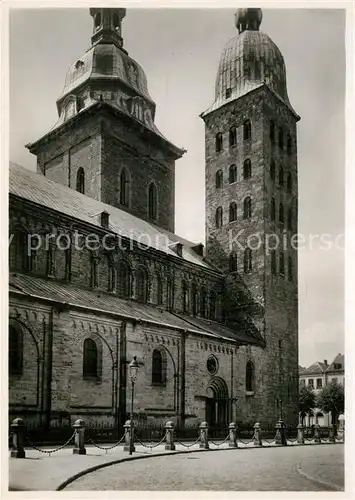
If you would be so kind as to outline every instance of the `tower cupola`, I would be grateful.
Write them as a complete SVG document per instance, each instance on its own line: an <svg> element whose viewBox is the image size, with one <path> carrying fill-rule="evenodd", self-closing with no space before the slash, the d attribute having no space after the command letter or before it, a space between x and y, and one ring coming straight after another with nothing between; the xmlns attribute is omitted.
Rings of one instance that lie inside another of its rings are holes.
<svg viewBox="0 0 355 500"><path fill-rule="evenodd" d="M122 21L126 14L126 8L90 8L90 14L93 18L93 34L91 38L92 44L103 43L113 44L120 48L123 46L123 39L121 35L121 29Z"/></svg>
<svg viewBox="0 0 355 500"><path fill-rule="evenodd" d="M239 33L244 32L242 31L249 30L258 31L262 20L262 12L260 8L242 8L236 10L235 17L235 24L237 28Z"/></svg>

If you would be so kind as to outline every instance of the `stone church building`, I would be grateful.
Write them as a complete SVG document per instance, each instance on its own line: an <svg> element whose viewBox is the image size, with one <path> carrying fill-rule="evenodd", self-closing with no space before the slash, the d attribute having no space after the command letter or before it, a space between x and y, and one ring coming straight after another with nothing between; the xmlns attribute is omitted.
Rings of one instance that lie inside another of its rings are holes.
<svg viewBox="0 0 355 500"><path fill-rule="evenodd" d="M140 367L135 387L134 416L138 421L173 421L188 425L207 420L211 426L231 422L274 424L281 415L290 426L298 422L298 306L297 251L288 245L275 245L276 237L288 242L297 230L297 157L296 124L299 119L287 95L285 64L278 47L259 28L262 17L261 9L238 9L235 18L237 33L224 47L217 72L214 103L200 115L205 125L206 245L190 242L174 234L175 198L175 162L186 152L170 142L158 129L154 122L156 105L149 94L146 76L141 66L131 58L123 44L122 21L127 11L119 8L92 8L93 30L91 47L69 68L62 93L57 100L58 122L47 134L25 147L37 157L37 174L15 164L10 164L9 253L9 414L45 426L76 419L122 426L129 414L131 387L128 365L135 355Z"/></svg>

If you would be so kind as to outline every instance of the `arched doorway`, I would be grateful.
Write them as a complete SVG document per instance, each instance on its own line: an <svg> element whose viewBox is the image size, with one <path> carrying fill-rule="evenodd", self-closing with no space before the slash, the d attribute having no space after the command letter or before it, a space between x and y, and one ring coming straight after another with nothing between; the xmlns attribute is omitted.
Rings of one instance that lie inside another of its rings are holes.
<svg viewBox="0 0 355 500"><path fill-rule="evenodd" d="M229 405L228 388L226 382L221 378L216 376L211 379L206 391L206 395L205 418L210 427L221 426L228 423L228 413Z"/></svg>

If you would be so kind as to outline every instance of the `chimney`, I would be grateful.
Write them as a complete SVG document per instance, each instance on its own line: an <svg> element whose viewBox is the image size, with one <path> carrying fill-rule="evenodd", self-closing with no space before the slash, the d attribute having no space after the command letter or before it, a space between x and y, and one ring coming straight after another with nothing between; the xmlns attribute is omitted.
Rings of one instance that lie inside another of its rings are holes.
<svg viewBox="0 0 355 500"><path fill-rule="evenodd" d="M324 361L324 365L327 366L328 366L328 363L326 359Z"/></svg>
<svg viewBox="0 0 355 500"><path fill-rule="evenodd" d="M179 242L175 242L169 245L169 247L180 257L184 256L183 255L183 244Z"/></svg>
<svg viewBox="0 0 355 500"><path fill-rule="evenodd" d="M109 227L109 213L106 211L102 211L100 215L100 223L103 228L108 229Z"/></svg>

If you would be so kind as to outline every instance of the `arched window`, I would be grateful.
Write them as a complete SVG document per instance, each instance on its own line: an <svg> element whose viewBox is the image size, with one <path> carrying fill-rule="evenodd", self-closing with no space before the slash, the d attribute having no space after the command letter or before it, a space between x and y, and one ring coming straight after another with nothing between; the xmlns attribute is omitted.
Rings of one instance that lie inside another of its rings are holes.
<svg viewBox="0 0 355 500"><path fill-rule="evenodd" d="M110 256L107 257L108 265L108 291L111 292L115 292L116 290L116 270L115 266L114 261Z"/></svg>
<svg viewBox="0 0 355 500"><path fill-rule="evenodd" d="M288 173L287 180L287 189L288 193L292 194L292 177L291 173Z"/></svg>
<svg viewBox="0 0 355 500"><path fill-rule="evenodd" d="M249 196L245 198L243 204L243 218L246 219L251 218L252 214L252 208L251 199Z"/></svg>
<svg viewBox="0 0 355 500"><path fill-rule="evenodd" d="M271 270L273 275L276 275L277 271L276 265L277 267L276 260L276 252L277 251L273 250L271 252Z"/></svg>
<svg viewBox="0 0 355 500"><path fill-rule="evenodd" d="M158 201L157 190L156 186L153 182L149 184L148 195L148 217L155 220L157 219L157 211Z"/></svg>
<svg viewBox="0 0 355 500"><path fill-rule="evenodd" d="M270 136L270 140L271 144L274 144L275 140L275 125L273 121L270 121L270 131L269 129Z"/></svg>
<svg viewBox="0 0 355 500"><path fill-rule="evenodd" d="M120 175L119 190L119 201L121 205L129 206L129 181L127 172L125 168L122 168Z"/></svg>
<svg viewBox="0 0 355 500"><path fill-rule="evenodd" d="M282 128L280 128L279 130L278 139L279 147L282 151L283 150L284 144L284 133Z"/></svg>
<svg viewBox="0 0 355 500"><path fill-rule="evenodd" d="M237 180L237 168L235 164L234 164L229 167L229 184L235 183Z"/></svg>
<svg viewBox="0 0 355 500"><path fill-rule="evenodd" d="M280 203L279 208L279 222L280 224L284 224L284 207L283 203Z"/></svg>
<svg viewBox="0 0 355 500"><path fill-rule="evenodd" d="M218 207L216 210L215 219L217 229L218 228L222 227L223 223L223 211L222 207Z"/></svg>
<svg viewBox="0 0 355 500"><path fill-rule="evenodd" d="M232 183L237 182L237 169L236 165L231 165L229 168L229 184L234 184Z"/></svg>
<svg viewBox="0 0 355 500"><path fill-rule="evenodd" d="M83 377L98 377L98 351L96 342L92 338L88 338L84 340L83 353Z"/></svg>
<svg viewBox="0 0 355 500"><path fill-rule="evenodd" d="M148 291L149 287L147 271L142 267L138 267L136 274L136 296L137 300L144 303L148 301Z"/></svg>
<svg viewBox="0 0 355 500"><path fill-rule="evenodd" d="M216 189L222 188L223 186L223 174L222 170L218 170L216 173L216 180L215 185L216 183Z"/></svg>
<svg viewBox="0 0 355 500"><path fill-rule="evenodd" d="M10 244L9 253L10 266L11 270L23 272L27 272L32 270L32 256L35 256L35 250L31 252L28 243L28 234L22 230L18 231L17 229Z"/></svg>
<svg viewBox="0 0 355 500"><path fill-rule="evenodd" d="M211 320L215 320L216 316L216 294L213 290L210 292L209 303L209 317Z"/></svg>
<svg viewBox="0 0 355 500"><path fill-rule="evenodd" d="M85 176L84 169L81 167L80 167L77 172L76 185L76 191L80 192L81 194L85 194Z"/></svg>
<svg viewBox="0 0 355 500"><path fill-rule="evenodd" d="M248 361L246 365L246 391L249 392L253 392L254 390L254 366L252 362L250 361Z"/></svg>
<svg viewBox="0 0 355 500"><path fill-rule="evenodd" d="M118 293L121 298L129 298L131 295L131 275L129 266L125 261L121 260L118 265Z"/></svg>
<svg viewBox="0 0 355 500"><path fill-rule="evenodd" d="M288 133L287 136L287 152L290 156L292 152L292 141L290 133Z"/></svg>
<svg viewBox="0 0 355 500"><path fill-rule="evenodd" d="M215 146L216 152L220 152L223 148L223 138L221 133L219 133L216 135L215 142Z"/></svg>
<svg viewBox="0 0 355 500"><path fill-rule="evenodd" d="M291 281L292 281L293 277L293 266L292 257L290 256L288 256L288 280Z"/></svg>
<svg viewBox="0 0 355 500"><path fill-rule="evenodd" d="M171 277L169 277L167 281L167 298L168 310L173 310L174 308L174 284Z"/></svg>
<svg viewBox="0 0 355 500"><path fill-rule="evenodd" d="M252 269L252 252L250 248L249 247L245 249L244 254L244 272L247 273L251 271Z"/></svg>
<svg viewBox="0 0 355 500"><path fill-rule="evenodd" d="M101 25L101 14L99 13L98 12L95 16L94 20L95 26L95 30L97 30Z"/></svg>
<svg viewBox="0 0 355 500"><path fill-rule="evenodd" d="M207 295L206 290L205 288L202 288L200 292L200 316L204 318L206 317L206 299Z"/></svg>
<svg viewBox="0 0 355 500"><path fill-rule="evenodd" d="M272 160L270 166L270 177L272 181L275 181L275 164L274 160Z"/></svg>
<svg viewBox="0 0 355 500"><path fill-rule="evenodd" d="M22 375L23 371L23 333L21 329L10 324L8 332L9 336L9 375Z"/></svg>
<svg viewBox="0 0 355 500"><path fill-rule="evenodd" d="M163 355L161 351L157 349L156 348L153 352L152 357L152 385L160 385L165 384L166 380L166 378L165 374L166 368L164 361Z"/></svg>
<svg viewBox="0 0 355 500"><path fill-rule="evenodd" d="M293 218L292 208L290 208L288 209L287 220L287 226L288 230L290 230L291 231L293 226L292 222Z"/></svg>
<svg viewBox="0 0 355 500"><path fill-rule="evenodd" d="M192 283L191 290L191 295L192 311L192 315L195 316L197 315L197 297L198 299L197 291L197 287L195 283Z"/></svg>
<svg viewBox="0 0 355 500"><path fill-rule="evenodd" d="M236 127L231 127L229 131L229 146L231 147L235 145L236 145L237 139L237 134Z"/></svg>
<svg viewBox="0 0 355 500"><path fill-rule="evenodd" d="M160 275L157 275L157 304L160 305L163 303L163 286L162 279Z"/></svg>
<svg viewBox="0 0 355 500"><path fill-rule="evenodd" d="M243 177L244 179L248 179L251 178L251 163L250 159L248 159L244 161L243 168Z"/></svg>
<svg viewBox="0 0 355 500"><path fill-rule="evenodd" d="M280 275L284 275L285 273L285 267L284 254L283 250L280 250L279 263L279 271Z"/></svg>
<svg viewBox="0 0 355 500"><path fill-rule="evenodd" d="M251 139L251 124L250 120L245 120L243 126L243 138L244 140L248 140Z"/></svg>
<svg viewBox="0 0 355 500"><path fill-rule="evenodd" d="M279 171L279 186L282 187L284 186L284 171L282 166L280 166Z"/></svg>
<svg viewBox="0 0 355 500"><path fill-rule="evenodd" d="M237 271L237 255L236 251L232 251L230 254L229 259L229 271L231 272L233 272Z"/></svg>
<svg viewBox="0 0 355 500"><path fill-rule="evenodd" d="M182 285L182 307L183 313L187 313L188 311L188 286L185 280L183 280Z"/></svg>
<svg viewBox="0 0 355 500"><path fill-rule="evenodd" d="M229 222L232 222L237 220L237 204L234 202L232 202L229 207Z"/></svg>
<svg viewBox="0 0 355 500"><path fill-rule="evenodd" d="M91 258L91 276L90 283L92 288L97 288L98 286L98 267L99 261L97 256L96 255L92 255Z"/></svg>
<svg viewBox="0 0 355 500"><path fill-rule="evenodd" d="M273 223L276 219L276 207L275 198L271 198L271 208L270 210L271 220Z"/></svg>

